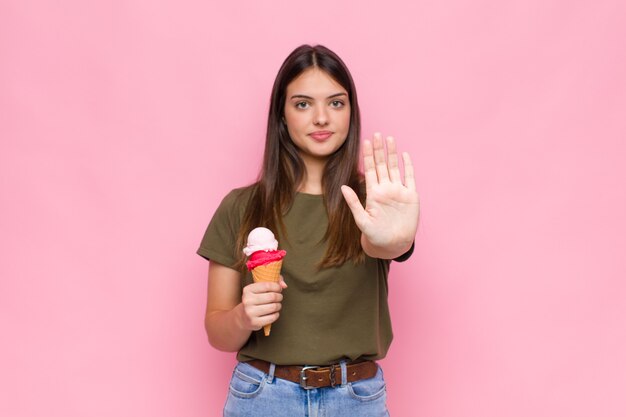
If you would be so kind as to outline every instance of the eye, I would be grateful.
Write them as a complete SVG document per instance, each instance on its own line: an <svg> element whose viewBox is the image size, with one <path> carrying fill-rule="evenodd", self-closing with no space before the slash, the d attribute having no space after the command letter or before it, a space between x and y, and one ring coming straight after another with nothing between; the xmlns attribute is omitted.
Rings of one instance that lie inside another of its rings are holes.
<svg viewBox="0 0 626 417"><path fill-rule="evenodd" d="M309 107L309 103L305 102L307 101L302 101L297 103L296 102L295 107L298 109L307 109Z"/></svg>
<svg viewBox="0 0 626 417"><path fill-rule="evenodd" d="M335 100L330 103L331 107L336 108L340 108L344 106L344 105L343 101L339 100Z"/></svg>

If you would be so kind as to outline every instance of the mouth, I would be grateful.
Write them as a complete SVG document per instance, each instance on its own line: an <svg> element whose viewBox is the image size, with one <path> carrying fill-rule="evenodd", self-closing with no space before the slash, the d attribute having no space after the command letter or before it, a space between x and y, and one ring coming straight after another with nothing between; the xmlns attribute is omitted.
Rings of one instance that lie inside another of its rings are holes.
<svg viewBox="0 0 626 417"><path fill-rule="evenodd" d="M323 141L329 138L333 133L334 132L328 131L317 131L309 134L314 140L319 141Z"/></svg>

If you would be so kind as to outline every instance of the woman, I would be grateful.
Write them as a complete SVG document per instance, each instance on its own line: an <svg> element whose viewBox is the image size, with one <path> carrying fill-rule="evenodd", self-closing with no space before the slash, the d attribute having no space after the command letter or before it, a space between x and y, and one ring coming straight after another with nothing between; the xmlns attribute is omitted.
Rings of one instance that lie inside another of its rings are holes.
<svg viewBox="0 0 626 417"><path fill-rule="evenodd" d="M210 260L207 309L205 323L210 343L219 350L238 352L239 363L234 371L224 412L225 416L386 416L385 387L381 370L374 361L384 357L392 339L387 297L387 276L391 259L402 261L410 256L418 221L419 205L409 155L403 154L405 176L403 185L394 138L386 138L387 158L381 134L374 135L373 141L363 141L364 175L359 174L360 116L354 84L347 68L338 56L325 47L302 45L288 56L278 73L272 91L263 164L258 181L250 186L233 190L222 201L204 235L198 254ZM243 250L248 232L262 225L277 234L281 249L286 250L280 283L253 283L250 273L246 271ZM271 322L271 334L266 337L260 329Z"/></svg>

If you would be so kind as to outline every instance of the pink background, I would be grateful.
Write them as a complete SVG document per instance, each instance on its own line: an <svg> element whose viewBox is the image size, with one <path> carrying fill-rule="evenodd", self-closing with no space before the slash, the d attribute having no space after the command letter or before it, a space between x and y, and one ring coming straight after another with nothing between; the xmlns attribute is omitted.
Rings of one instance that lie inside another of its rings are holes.
<svg viewBox="0 0 626 417"><path fill-rule="evenodd" d="M127 1L100 2L11 0L0 3L0 259L0 416L40 416L219 416L235 356L210 349L203 328L207 263L194 253L214 209L226 191L254 180L260 160L270 88L281 61L300 43L324 43L343 57L356 79L366 136L377 130L393 135L414 160L423 210L414 255L408 263L392 267L390 298L396 338L384 363L391 415L437 417L626 416L626 184L626 7L622 1L382 1L366 6L360 1L273 2Z"/></svg>

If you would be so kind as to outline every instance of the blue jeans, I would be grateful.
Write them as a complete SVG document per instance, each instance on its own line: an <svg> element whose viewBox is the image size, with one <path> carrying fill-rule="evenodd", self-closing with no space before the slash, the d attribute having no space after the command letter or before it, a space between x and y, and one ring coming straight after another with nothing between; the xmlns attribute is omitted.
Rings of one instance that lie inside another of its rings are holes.
<svg viewBox="0 0 626 417"><path fill-rule="evenodd" d="M245 363L240 362L234 369L224 410L224 417L284 417L384 417L389 416L386 406L386 390L382 371L380 367L375 377L350 383L346 381L345 361L341 363L343 379L340 386L311 389L303 389L297 383L274 377L274 366L270 366L269 375Z"/></svg>

